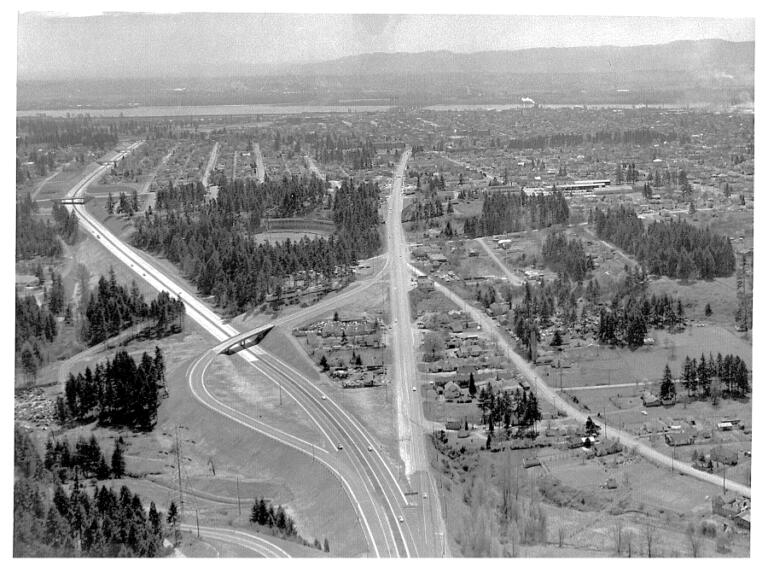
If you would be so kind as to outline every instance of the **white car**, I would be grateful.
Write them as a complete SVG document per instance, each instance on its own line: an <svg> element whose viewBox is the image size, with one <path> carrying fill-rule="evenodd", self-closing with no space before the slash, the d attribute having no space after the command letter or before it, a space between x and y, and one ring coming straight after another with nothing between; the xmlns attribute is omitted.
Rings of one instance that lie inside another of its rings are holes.
<svg viewBox="0 0 768 567"><path fill-rule="evenodd" d="M402 522L403 524L404 520L403 516L398 516L398 520L401 524Z"/></svg>
<svg viewBox="0 0 768 567"><path fill-rule="evenodd" d="M413 390L414 392L418 390L417 389L414 385L412 388L412 392Z"/></svg>
<svg viewBox="0 0 768 567"><path fill-rule="evenodd" d="M325 395L321 395L321 399L324 400L328 399L327 398L327 396Z"/></svg>
<svg viewBox="0 0 768 567"><path fill-rule="evenodd" d="M370 444L367 448L368 451L371 452L373 451L372 445L371 447Z"/></svg>
<svg viewBox="0 0 768 567"><path fill-rule="evenodd" d="M428 497L427 493L423 493L423 499L427 499Z"/></svg>

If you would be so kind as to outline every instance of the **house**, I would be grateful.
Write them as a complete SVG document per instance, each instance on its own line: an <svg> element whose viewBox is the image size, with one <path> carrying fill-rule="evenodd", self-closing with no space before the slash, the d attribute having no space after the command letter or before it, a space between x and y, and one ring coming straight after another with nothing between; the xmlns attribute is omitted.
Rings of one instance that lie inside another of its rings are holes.
<svg viewBox="0 0 768 567"><path fill-rule="evenodd" d="M736 515L733 519L736 525L742 528L747 529L751 529L751 509L747 509Z"/></svg>
<svg viewBox="0 0 768 567"><path fill-rule="evenodd" d="M644 407L656 407L661 405L661 400L656 396L649 391L645 391L641 396L641 399Z"/></svg>
<svg viewBox="0 0 768 567"><path fill-rule="evenodd" d="M450 381L451 382L446 383L444 387L443 394L446 400L455 400L461 396L461 390L459 386L454 382Z"/></svg>
<svg viewBox="0 0 768 567"><path fill-rule="evenodd" d="M730 519L750 509L750 500L744 497L732 494L728 494L724 496L718 494L712 498L712 513Z"/></svg>
<svg viewBox="0 0 768 567"><path fill-rule="evenodd" d="M427 256L429 261L433 263L441 264L447 262L447 257L441 253L429 253Z"/></svg>
<svg viewBox="0 0 768 567"><path fill-rule="evenodd" d="M712 449L710 453L710 458L712 461L731 466L738 464L738 451L734 449L725 448L721 446L717 446Z"/></svg>
<svg viewBox="0 0 768 567"><path fill-rule="evenodd" d="M434 289L434 283L429 277L425 276L417 276L417 288L421 290L429 290Z"/></svg>
<svg viewBox="0 0 768 567"><path fill-rule="evenodd" d="M694 443L694 436L688 431L684 429L674 429L665 433L665 440L668 445L674 447L679 446L690 445Z"/></svg>

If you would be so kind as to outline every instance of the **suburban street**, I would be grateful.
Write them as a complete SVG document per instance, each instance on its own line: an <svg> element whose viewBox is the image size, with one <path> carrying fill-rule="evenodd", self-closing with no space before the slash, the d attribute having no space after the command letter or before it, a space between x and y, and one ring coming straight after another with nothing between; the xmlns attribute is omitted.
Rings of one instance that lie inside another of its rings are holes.
<svg viewBox="0 0 768 567"><path fill-rule="evenodd" d="M514 344L509 338L500 332L492 319L448 289L443 285L435 281L434 288L442 293L472 317L475 322L494 338L516 367L529 383L539 399L547 400L553 404L555 408L563 412L569 417L584 423L588 416L601 427L606 439L616 439L621 443L654 463L671 468L681 473L727 489L746 497L751 497L751 488L731 480L699 470L686 463L674 459L654 449L627 432L606 424L604 420L585 412L568 402L557 394L557 389L548 385L536 372L533 366L522 358L514 349ZM416 274L423 275L418 269L410 267Z"/></svg>
<svg viewBox="0 0 768 567"><path fill-rule="evenodd" d="M260 183L263 183L265 178L265 168L262 154L258 143L253 143L253 153L255 158L257 169L257 178Z"/></svg>
<svg viewBox="0 0 768 567"><path fill-rule="evenodd" d="M511 285L522 286L524 282L521 278L510 271L504 262L500 259L496 253L485 241L482 237L475 239L493 261L494 261L504 274Z"/></svg>

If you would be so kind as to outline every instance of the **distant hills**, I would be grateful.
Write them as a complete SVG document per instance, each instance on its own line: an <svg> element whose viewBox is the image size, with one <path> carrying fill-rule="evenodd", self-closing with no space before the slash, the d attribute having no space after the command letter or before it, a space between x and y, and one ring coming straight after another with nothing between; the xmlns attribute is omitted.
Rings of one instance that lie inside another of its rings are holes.
<svg viewBox="0 0 768 567"><path fill-rule="evenodd" d="M550 48L537 48L508 51L489 51L470 53L455 53L448 51L437 51L414 53L374 53L351 56L325 62L295 66L289 70L290 74L329 75L338 76L388 74L430 74L459 73L516 74L549 73L553 74L661 71L665 72L698 70L740 74L754 71L755 42L731 42L717 39L677 41L665 44L622 47L613 46ZM272 69L270 74L278 73L279 69Z"/></svg>
<svg viewBox="0 0 768 567"><path fill-rule="evenodd" d="M321 62L285 65L259 65L226 60L214 71L179 65L171 72L152 78L131 77L130 72L120 78L83 79L75 76L57 80L17 80L17 110L84 107L161 106L190 106L254 104L300 104L333 105L355 101L397 105L466 104L505 104L528 96L542 104L590 104L609 103L638 104L682 104L701 103L731 105L754 101L755 43L712 40L680 41L657 45L550 48L462 53L439 51L413 53L370 53Z"/></svg>

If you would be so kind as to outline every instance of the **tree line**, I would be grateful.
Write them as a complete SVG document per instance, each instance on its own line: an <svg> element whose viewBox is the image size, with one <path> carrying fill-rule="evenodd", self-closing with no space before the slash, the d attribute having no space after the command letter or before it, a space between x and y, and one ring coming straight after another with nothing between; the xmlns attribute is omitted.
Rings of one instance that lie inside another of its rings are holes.
<svg viewBox="0 0 768 567"><path fill-rule="evenodd" d="M54 438L51 436L47 439L44 450L43 464L46 470L50 472L54 478L63 483L82 477L103 480L110 478L122 478L126 472L122 436L115 439L114 447L110 460L111 466L107 462L105 455L93 433L87 441L84 437L79 436L74 447L71 446L69 440L65 437Z"/></svg>
<svg viewBox="0 0 768 567"><path fill-rule="evenodd" d="M56 402L56 412L58 420L63 424L73 420L80 422L96 419L101 426L127 427L137 430L151 430L155 423L160 402L158 391L165 386L165 364L161 349L156 347L154 357L144 352L139 364L124 350L119 350L111 361L107 360L105 364L98 363L93 371L89 366L76 376L70 374L65 384L64 396L58 396Z"/></svg>
<svg viewBox="0 0 768 567"><path fill-rule="evenodd" d="M537 399L535 395L519 388L512 393L505 391L494 394L489 383L478 392L478 406L482 412L482 422L489 425L489 434L493 432L495 427L503 425L507 430L514 424L524 427L531 427L542 418Z"/></svg>
<svg viewBox="0 0 768 567"><path fill-rule="evenodd" d="M649 326L659 329L666 328L672 331L685 324L685 313L681 300L675 301L669 294L646 294L644 276L639 276L633 272L629 272L622 281L619 289L613 297L608 308L601 308L597 337L601 343L637 348L643 345Z"/></svg>
<svg viewBox="0 0 768 567"><path fill-rule="evenodd" d="M151 501L147 512L138 496L123 485L117 493L111 488L95 487L92 496L86 491L80 480L79 457L70 458L65 476L72 481L67 488L60 483L60 472L47 469L29 433L15 428L14 467L15 472L14 495L13 556L19 557L154 557L162 553L162 543L165 533L162 516ZM85 458L90 459L88 442L81 446ZM59 469L60 462L51 468Z"/></svg>
<svg viewBox="0 0 768 567"><path fill-rule="evenodd" d="M549 232L545 238L542 248L542 259L554 271L558 273L566 273L573 281L580 282L584 280L589 272L593 269L593 261L591 256L585 253L583 243L579 238L569 239L561 232Z"/></svg>
<svg viewBox="0 0 768 567"><path fill-rule="evenodd" d="M48 220L44 220L33 217L39 210L37 202L33 202L28 193L25 198L17 201L16 206L16 261L40 257L58 257L61 253L61 244L58 238L57 228Z"/></svg>
<svg viewBox="0 0 768 567"><path fill-rule="evenodd" d="M89 345L97 344L117 334L136 323L149 319L155 322L153 329L158 336L163 336L182 325L185 311L182 299L171 298L167 292L163 291L148 305L134 280L130 288L117 283L113 268L110 268L108 279L101 275L95 288L89 292L84 314L85 315L80 332L82 340Z"/></svg>
<svg viewBox="0 0 768 567"><path fill-rule="evenodd" d="M180 266L184 274L196 284L198 291L204 295L214 295L219 306L238 311L262 303L268 294L276 293L290 274L313 271L316 279L348 274L350 266L376 252L380 246L378 227L378 184L364 183L356 187L345 181L336 193L332 213L337 232L327 238L310 239L305 237L295 242L288 240L276 243L258 242L252 237L260 222L244 218L237 212L253 204L257 207L251 213L251 218L261 213L257 203L244 192L224 190L218 194L222 204L210 204L180 213L174 210L149 212L135 219L134 245L154 253L163 253L170 260ZM315 177L311 183L321 183ZM253 193L260 192L254 187Z"/></svg>
<svg viewBox="0 0 768 567"><path fill-rule="evenodd" d="M697 363L695 358L686 357L681 370L680 381L687 392L689 396L711 398L722 395L727 395L731 397L742 397L750 392L749 370L744 360L737 355L728 354L724 356L719 351L715 358L710 352L708 360L702 353ZM715 378L719 379L719 388L713 388ZM673 396L676 391L672 390Z"/></svg>
<svg viewBox="0 0 768 567"><path fill-rule="evenodd" d="M677 141L681 143L686 143L690 141L690 135L673 130L669 132L663 132L656 129L642 128L623 130L604 130L582 133L557 133L546 135L534 135L521 138L514 138L507 141L506 147L513 150L526 149L539 149L557 147L579 146L583 144L616 144L649 145L655 143L661 143Z"/></svg>
<svg viewBox="0 0 768 567"><path fill-rule="evenodd" d="M692 277L707 279L730 276L735 268L735 258L732 246L728 237L716 234L707 228L701 229L684 221L654 222L646 228L631 208L619 207L609 207L606 212L596 209L590 213L590 222L599 238L610 241L636 257L647 269L650 273L674 278L685 279Z"/></svg>
<svg viewBox="0 0 768 567"><path fill-rule="evenodd" d="M546 228L553 225L567 223L569 216L569 210L567 202L561 192L557 191L549 195L543 195L527 196L524 191L490 194L486 196L483 202L482 211L480 217L470 217L465 220L464 233L471 237L483 236L534 229Z"/></svg>

